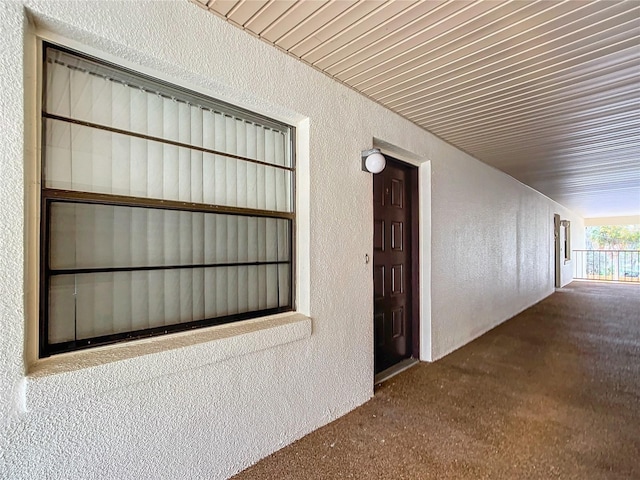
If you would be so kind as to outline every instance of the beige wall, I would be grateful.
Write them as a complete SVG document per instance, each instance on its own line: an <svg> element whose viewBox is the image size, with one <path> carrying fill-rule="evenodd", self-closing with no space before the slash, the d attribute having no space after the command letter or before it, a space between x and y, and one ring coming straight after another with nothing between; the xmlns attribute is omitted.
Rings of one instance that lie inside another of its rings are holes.
<svg viewBox="0 0 640 480"><path fill-rule="evenodd" d="M640 215L638 216L610 217L587 218L584 220L585 226L591 226L614 225L636 225L640 224Z"/></svg>

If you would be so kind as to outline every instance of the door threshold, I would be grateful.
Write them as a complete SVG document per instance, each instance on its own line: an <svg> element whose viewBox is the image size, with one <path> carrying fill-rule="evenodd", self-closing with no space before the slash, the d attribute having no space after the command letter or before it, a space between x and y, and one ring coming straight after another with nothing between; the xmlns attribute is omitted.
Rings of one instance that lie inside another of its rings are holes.
<svg viewBox="0 0 640 480"><path fill-rule="evenodd" d="M374 385L382 383L388 380L398 374L406 370L419 363L419 360L414 358L408 358L396 364L379 373L374 376Z"/></svg>

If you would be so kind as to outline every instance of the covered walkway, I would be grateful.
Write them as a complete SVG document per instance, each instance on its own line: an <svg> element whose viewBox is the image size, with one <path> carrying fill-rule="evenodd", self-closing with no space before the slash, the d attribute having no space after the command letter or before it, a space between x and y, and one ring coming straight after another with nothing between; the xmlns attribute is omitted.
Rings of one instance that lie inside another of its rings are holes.
<svg viewBox="0 0 640 480"><path fill-rule="evenodd" d="M575 282L435 364L419 364L377 388L374 398L356 410L285 448L238 475L236 479L524 479L640 479L640 285Z"/></svg>

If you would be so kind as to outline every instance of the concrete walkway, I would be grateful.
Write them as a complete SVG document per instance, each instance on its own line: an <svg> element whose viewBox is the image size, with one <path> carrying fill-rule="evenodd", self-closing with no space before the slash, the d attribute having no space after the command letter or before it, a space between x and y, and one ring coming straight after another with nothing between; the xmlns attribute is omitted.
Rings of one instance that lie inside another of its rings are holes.
<svg viewBox="0 0 640 480"><path fill-rule="evenodd" d="M417 365L380 386L373 399L347 415L268 457L234 478L239 479L510 479L640 479L640 285L575 282L437 363Z"/></svg>

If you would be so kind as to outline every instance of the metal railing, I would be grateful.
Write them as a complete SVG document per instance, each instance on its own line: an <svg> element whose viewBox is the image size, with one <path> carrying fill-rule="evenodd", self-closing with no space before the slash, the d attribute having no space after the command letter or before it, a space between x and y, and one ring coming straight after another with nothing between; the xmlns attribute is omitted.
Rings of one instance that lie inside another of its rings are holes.
<svg viewBox="0 0 640 480"><path fill-rule="evenodd" d="M640 282L640 250L573 250L574 274L574 279L580 279L631 282Z"/></svg>

